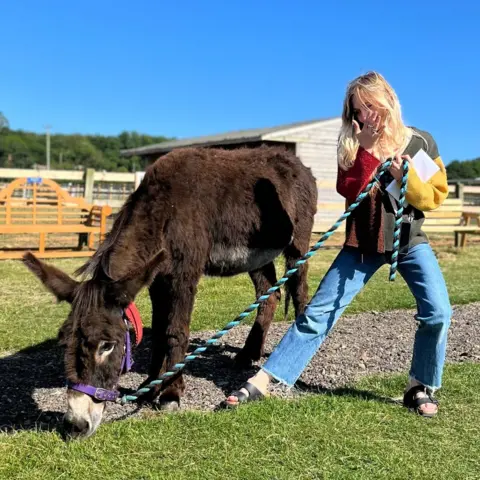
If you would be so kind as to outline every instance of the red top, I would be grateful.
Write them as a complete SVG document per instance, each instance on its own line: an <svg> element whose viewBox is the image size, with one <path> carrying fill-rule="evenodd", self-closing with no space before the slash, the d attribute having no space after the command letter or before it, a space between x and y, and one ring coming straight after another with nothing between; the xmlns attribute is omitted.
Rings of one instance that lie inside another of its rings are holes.
<svg viewBox="0 0 480 480"><path fill-rule="evenodd" d="M361 193L371 180L372 175L377 168L381 164L378 159L361 147L359 147L354 164L346 171L340 168L338 169L337 184L337 192L341 195L346 198L349 204L353 203L359 194Z"/></svg>

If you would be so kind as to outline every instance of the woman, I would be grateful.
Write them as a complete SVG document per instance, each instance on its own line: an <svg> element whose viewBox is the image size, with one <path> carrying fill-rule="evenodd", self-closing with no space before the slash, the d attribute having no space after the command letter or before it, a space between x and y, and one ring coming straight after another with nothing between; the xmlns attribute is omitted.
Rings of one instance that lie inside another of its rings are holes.
<svg viewBox="0 0 480 480"><path fill-rule="evenodd" d="M349 84L344 101L338 148L338 167L337 190L350 205L373 178L384 161L391 159L392 165L347 220L345 244L322 281L304 313L298 316L274 351L258 373L227 398L225 406L235 406L242 402L262 398L267 392L269 384L273 379L292 387L320 346L329 332L345 309L378 269L387 262L391 262L393 235L397 202L385 189L394 180L401 181L403 174L403 159L410 161L406 200L401 229L401 240L398 261L398 271L404 278L416 300L418 311L416 317L419 324L415 337L409 379L403 398L405 406L426 417L432 417L437 413L438 403L433 394L441 385L451 311L446 285L435 256L421 227L424 220L423 212L438 208L448 195L446 172L434 140L427 132L405 126L402 121L400 104L394 91L380 74L371 72L357 78ZM439 169L426 183L422 182L410 160L421 148L435 161Z"/></svg>

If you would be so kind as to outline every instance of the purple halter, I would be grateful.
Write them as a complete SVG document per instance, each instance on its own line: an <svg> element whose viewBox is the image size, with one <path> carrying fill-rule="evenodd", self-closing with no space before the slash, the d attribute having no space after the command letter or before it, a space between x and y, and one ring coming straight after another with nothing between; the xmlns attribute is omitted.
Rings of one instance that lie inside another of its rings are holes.
<svg viewBox="0 0 480 480"><path fill-rule="evenodd" d="M90 385L79 383L74 383L67 380L67 387L72 390L76 390L100 401L105 401L116 402L121 393L117 390L109 390L92 386ZM128 326L129 321L124 311L123 313L123 319L127 328L125 335L125 347L120 368L119 377L123 373L130 371L134 362L133 361L131 353L131 341Z"/></svg>

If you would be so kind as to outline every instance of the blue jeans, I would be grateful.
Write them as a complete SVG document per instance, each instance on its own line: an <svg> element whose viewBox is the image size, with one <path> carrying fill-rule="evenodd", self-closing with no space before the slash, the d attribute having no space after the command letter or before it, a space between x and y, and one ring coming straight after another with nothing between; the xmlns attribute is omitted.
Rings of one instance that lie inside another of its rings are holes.
<svg viewBox="0 0 480 480"><path fill-rule="evenodd" d="M294 384L322 344L327 335L348 305L376 272L386 261L383 255L364 255L362 260L361 254L355 249L343 248L325 276L303 314L299 315L263 366L263 370L277 380L290 386ZM419 323L414 342L410 376L428 388L435 390L440 388L445 360L447 335L452 313L445 281L432 249L427 242L412 247L405 255L399 255L398 271L405 280L416 300L418 313L415 318Z"/></svg>

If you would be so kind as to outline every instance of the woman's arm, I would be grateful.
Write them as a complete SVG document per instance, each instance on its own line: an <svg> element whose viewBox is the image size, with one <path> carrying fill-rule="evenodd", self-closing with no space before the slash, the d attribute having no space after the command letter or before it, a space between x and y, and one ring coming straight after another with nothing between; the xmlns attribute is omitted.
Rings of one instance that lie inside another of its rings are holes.
<svg viewBox="0 0 480 480"><path fill-rule="evenodd" d="M360 146L354 163L354 164L346 171L338 167L337 182L336 188L338 193L347 199L348 203L353 203L358 196L369 183L375 171L381 164L379 160Z"/></svg>
<svg viewBox="0 0 480 480"><path fill-rule="evenodd" d="M436 172L430 180L426 182L422 182L412 164L409 170L407 185L406 201L420 211L429 211L438 208L448 196L448 187L446 171L445 167L440 156L438 155L432 160L439 166L440 170Z"/></svg>

